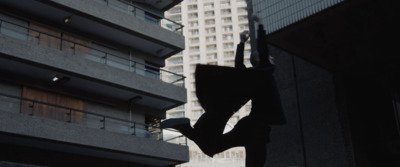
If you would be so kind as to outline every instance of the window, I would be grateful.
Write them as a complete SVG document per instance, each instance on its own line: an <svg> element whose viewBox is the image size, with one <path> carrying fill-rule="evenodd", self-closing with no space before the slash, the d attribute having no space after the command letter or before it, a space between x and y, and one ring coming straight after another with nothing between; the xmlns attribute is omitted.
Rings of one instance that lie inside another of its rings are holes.
<svg viewBox="0 0 400 167"><path fill-rule="evenodd" d="M180 118L185 117L185 116L184 112L171 112L169 113L168 114L169 118Z"/></svg>
<svg viewBox="0 0 400 167"><path fill-rule="evenodd" d="M221 4L221 8L227 8L231 6L229 1L222 1Z"/></svg>
<svg viewBox="0 0 400 167"><path fill-rule="evenodd" d="M189 47L189 52L199 52L200 50L199 46L192 46L194 47Z"/></svg>
<svg viewBox="0 0 400 167"><path fill-rule="evenodd" d="M199 102L196 100L197 101L192 101L192 107L200 107L201 106Z"/></svg>
<svg viewBox="0 0 400 167"><path fill-rule="evenodd" d="M214 25L215 23L215 19L209 19L205 20L205 25Z"/></svg>
<svg viewBox="0 0 400 167"><path fill-rule="evenodd" d="M176 65L177 64L182 64L183 62L183 58L181 57L177 57L179 58L173 58L169 59L169 63L172 64Z"/></svg>
<svg viewBox="0 0 400 167"><path fill-rule="evenodd" d="M240 31L250 30L249 29L249 28L247 24L244 25L244 24L240 25L239 24Z"/></svg>
<svg viewBox="0 0 400 167"><path fill-rule="evenodd" d="M188 22L190 28L191 27L198 27L198 21L190 21L192 22Z"/></svg>
<svg viewBox="0 0 400 167"><path fill-rule="evenodd" d="M176 73L181 74L179 73L183 73L183 67L181 66L177 67L174 67L170 68L170 71Z"/></svg>
<svg viewBox="0 0 400 167"><path fill-rule="evenodd" d="M198 44L199 42L199 38L198 37L196 38L189 38L190 44Z"/></svg>
<svg viewBox="0 0 400 167"><path fill-rule="evenodd" d="M221 10L221 15L230 15L231 13L231 9L225 9Z"/></svg>
<svg viewBox="0 0 400 167"><path fill-rule="evenodd" d="M200 59L200 55L191 55L190 57L190 61L199 61Z"/></svg>
<svg viewBox="0 0 400 167"><path fill-rule="evenodd" d="M212 28L206 28L205 30L207 35L208 34L212 34L216 33L216 31L214 27Z"/></svg>
<svg viewBox="0 0 400 167"><path fill-rule="evenodd" d="M222 29L223 32L232 32L233 30L232 26L223 26Z"/></svg>
<svg viewBox="0 0 400 167"><path fill-rule="evenodd" d="M211 45L207 45L206 48L207 51L213 51L217 50L217 45L215 44Z"/></svg>
<svg viewBox="0 0 400 167"><path fill-rule="evenodd" d="M198 18L198 14L196 13L189 13L188 16L189 19L193 19Z"/></svg>
<svg viewBox="0 0 400 167"><path fill-rule="evenodd" d="M206 42L215 42L216 40L216 36L207 36L206 38Z"/></svg>
<svg viewBox="0 0 400 167"><path fill-rule="evenodd" d="M229 122L231 125L235 125L239 120L239 116L234 116L230 118Z"/></svg>
<svg viewBox="0 0 400 167"><path fill-rule="evenodd" d="M182 21L181 17L179 16L177 17L171 17L168 19L175 21L175 22L179 22Z"/></svg>
<svg viewBox="0 0 400 167"><path fill-rule="evenodd" d="M204 9L207 10L215 8L214 7L214 3L207 3L205 4L204 5Z"/></svg>
<svg viewBox="0 0 400 167"><path fill-rule="evenodd" d="M211 65L218 65L217 61L212 61L214 62L209 62L206 64Z"/></svg>
<svg viewBox="0 0 400 167"><path fill-rule="evenodd" d="M224 58L233 58L235 55L234 51L225 51L224 54Z"/></svg>
<svg viewBox="0 0 400 167"><path fill-rule="evenodd" d="M0 30L1 34L4 34L11 37L23 40L27 40L28 38L28 29L18 26L9 23L3 22L1 24ZM5 15L0 14L0 18L15 23L20 24L18 25L28 26L28 23L25 21L12 17Z"/></svg>
<svg viewBox="0 0 400 167"><path fill-rule="evenodd" d="M206 55L206 59L209 60L216 60L217 58L217 54L215 53L210 53Z"/></svg>
<svg viewBox="0 0 400 167"><path fill-rule="evenodd" d="M197 5L188 5L188 11L192 11L197 10Z"/></svg>
<svg viewBox="0 0 400 167"><path fill-rule="evenodd" d="M203 110L199 109L197 110L192 110L192 117L197 119L205 112Z"/></svg>
<svg viewBox="0 0 400 167"><path fill-rule="evenodd" d="M238 8L238 13L241 14L247 14L247 12L246 8Z"/></svg>
<svg viewBox="0 0 400 167"><path fill-rule="evenodd" d="M229 60L225 61L224 65L227 66L233 67L235 62L233 61L235 60Z"/></svg>
<svg viewBox="0 0 400 167"><path fill-rule="evenodd" d="M168 13L171 14L180 14L181 13L181 9L179 8L177 9L169 10Z"/></svg>
<svg viewBox="0 0 400 167"><path fill-rule="evenodd" d="M233 34L225 34L224 33L223 38L224 41L233 40Z"/></svg>
<svg viewBox="0 0 400 167"><path fill-rule="evenodd" d="M230 17L225 17L227 18L222 18L222 22L226 24L228 23L232 23L232 18Z"/></svg>
<svg viewBox="0 0 400 167"><path fill-rule="evenodd" d="M247 16L239 16L238 18L239 22L247 22L248 20Z"/></svg>
<svg viewBox="0 0 400 167"><path fill-rule="evenodd" d="M233 49L234 48L234 44L232 43L224 43L223 46L224 49Z"/></svg>
<svg viewBox="0 0 400 167"><path fill-rule="evenodd" d="M204 14L205 17L210 17L215 16L215 12L213 11L206 11Z"/></svg>
<svg viewBox="0 0 400 167"><path fill-rule="evenodd" d="M189 35L190 35L194 36L199 35L199 30L197 29L193 29L195 30L189 30Z"/></svg>

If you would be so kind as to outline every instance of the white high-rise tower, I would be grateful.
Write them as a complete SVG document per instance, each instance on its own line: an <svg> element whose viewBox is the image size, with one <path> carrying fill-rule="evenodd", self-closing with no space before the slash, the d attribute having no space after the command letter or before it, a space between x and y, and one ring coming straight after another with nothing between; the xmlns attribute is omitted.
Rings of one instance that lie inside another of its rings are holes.
<svg viewBox="0 0 400 167"><path fill-rule="evenodd" d="M178 107L168 111L167 118L187 117L190 118L194 124L204 111L201 106L196 96L195 81L194 73L195 75L196 64L209 64L223 66L234 66L236 45L240 42L239 34L244 31L249 29L247 11L247 5L245 0L223 0L219 1L207 0L185 0L180 4L175 6L165 13L165 17L180 23L185 26L182 32L185 37L186 46L184 51L166 60L166 69L179 74L186 76L185 83L187 90L188 103L183 106ZM190 157L190 162L181 166L208 166L204 163L213 163L212 166L244 166L245 156L245 152L244 148L234 148L219 154L215 155L212 159L206 156L194 143L189 141ZM230 130L241 117L247 116L251 108L249 103L233 115L227 125L226 130ZM250 42L248 41L245 46L245 62L246 66L250 66L249 58L251 53Z"/></svg>

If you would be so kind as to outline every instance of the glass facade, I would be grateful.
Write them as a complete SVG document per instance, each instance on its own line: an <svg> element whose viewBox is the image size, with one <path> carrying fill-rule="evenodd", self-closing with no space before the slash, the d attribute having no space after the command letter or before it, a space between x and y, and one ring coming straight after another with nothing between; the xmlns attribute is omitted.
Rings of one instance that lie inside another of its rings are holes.
<svg viewBox="0 0 400 167"><path fill-rule="evenodd" d="M253 12L261 17L261 21L264 25L268 34L294 23L307 17L323 10L330 7L343 1L344 0L305 0L307 1L299 0L252 0L253 6Z"/></svg>

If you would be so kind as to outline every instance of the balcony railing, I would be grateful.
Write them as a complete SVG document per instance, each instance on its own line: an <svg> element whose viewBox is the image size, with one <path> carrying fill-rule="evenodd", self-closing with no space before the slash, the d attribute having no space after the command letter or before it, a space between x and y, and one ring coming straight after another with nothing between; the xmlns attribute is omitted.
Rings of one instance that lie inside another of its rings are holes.
<svg viewBox="0 0 400 167"><path fill-rule="evenodd" d="M154 140L163 141L183 145L187 145L187 139L175 131L167 129L162 129L156 126L123 119L87 111L72 108L63 106L30 99L6 94L0 92L0 112L6 112L24 114L49 119L71 123L82 125L91 128L120 133L133 136L146 138Z"/></svg>
<svg viewBox="0 0 400 167"><path fill-rule="evenodd" d="M145 9L137 6L125 0L94 0L115 9L133 16L134 17L145 20L146 21L160 26L165 29L181 34L184 26L180 24L173 20L166 18L165 17L152 12Z"/></svg>
<svg viewBox="0 0 400 167"><path fill-rule="evenodd" d="M171 72L149 64L143 63L138 62L122 56L112 53L78 42L45 32L26 26L20 24L5 20L0 18L0 34L2 34L23 40L28 41L53 48L73 54L85 57L86 59L101 63L114 67L128 71L151 78L158 79L165 82L169 83L176 84L181 81L184 82L185 76Z"/></svg>

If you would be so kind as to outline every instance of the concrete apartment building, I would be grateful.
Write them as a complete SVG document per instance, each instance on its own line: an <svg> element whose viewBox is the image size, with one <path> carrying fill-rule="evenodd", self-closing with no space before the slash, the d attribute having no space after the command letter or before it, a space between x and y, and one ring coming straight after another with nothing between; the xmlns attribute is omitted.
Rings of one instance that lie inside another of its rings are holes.
<svg viewBox="0 0 400 167"><path fill-rule="evenodd" d="M400 110L399 92L400 60L398 55L397 44L399 26L396 22L400 17L399 2L386 0L379 1L367 0L315 0L303 1L281 0L251 0L249 6L249 15L256 13L260 16L268 34L269 46L276 65L275 75L280 92L283 106L287 119L288 125L273 127L271 134L271 142L268 146L267 167L361 167L400 166ZM255 41L255 30L258 26L250 22L251 40Z"/></svg>
<svg viewBox="0 0 400 167"><path fill-rule="evenodd" d="M194 75L197 64L207 64L225 66L234 66L234 62L236 46L240 41L239 34L248 29L248 22L247 5L245 0L222 0L218 1L208 0L183 0L180 4L173 7L165 13L165 17L185 25L183 32L186 42L186 49L179 53L167 59L166 64L166 69L186 76L185 84L187 91L188 103L168 111L166 116L170 118L181 117L186 117L190 118L193 125L204 112L196 96L195 82ZM227 166L231 167L238 166L244 166L245 152L243 148L234 148L210 158L204 154L193 142L189 142L190 158L190 162L181 166ZM248 114L251 107L249 103L232 117L227 126L227 130L233 127L237 121ZM249 40L245 46L245 64L249 67L251 66L249 60L251 48Z"/></svg>
<svg viewBox="0 0 400 167"><path fill-rule="evenodd" d="M124 0L53 0L49 1L35 0L0 0L0 158L0 165L45 166L132 166L145 167L150 166L173 166L189 161L188 147L183 143L172 143L158 127L160 120L166 118L166 111L186 103L186 89L182 86L185 76L161 69L165 64L165 59L185 49L185 40L181 33L183 26L164 17L164 11L181 2L178 0L148 1Z"/></svg>

